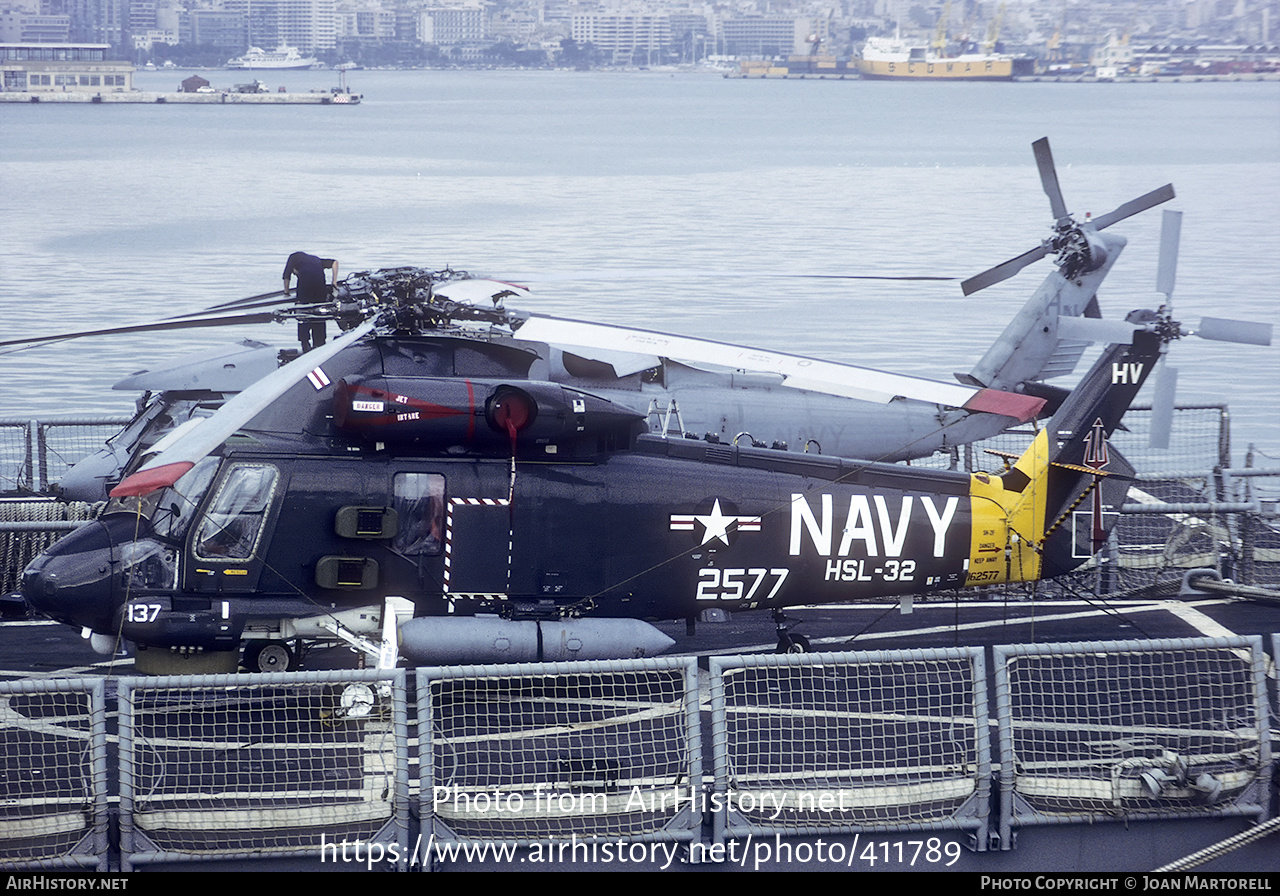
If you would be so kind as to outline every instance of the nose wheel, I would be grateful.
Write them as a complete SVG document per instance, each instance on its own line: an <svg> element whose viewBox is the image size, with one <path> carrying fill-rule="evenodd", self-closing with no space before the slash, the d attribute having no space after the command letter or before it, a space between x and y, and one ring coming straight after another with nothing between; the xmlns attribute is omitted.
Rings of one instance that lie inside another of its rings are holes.
<svg viewBox="0 0 1280 896"><path fill-rule="evenodd" d="M806 654L812 652L809 640L803 635L789 631L788 618L782 611L775 609L772 613L778 636L778 641L775 653L781 654Z"/></svg>

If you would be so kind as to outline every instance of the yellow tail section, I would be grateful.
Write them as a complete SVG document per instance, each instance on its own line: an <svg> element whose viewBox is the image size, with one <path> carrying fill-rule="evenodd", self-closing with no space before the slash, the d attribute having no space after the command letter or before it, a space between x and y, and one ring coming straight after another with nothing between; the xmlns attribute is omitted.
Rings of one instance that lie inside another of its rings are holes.
<svg viewBox="0 0 1280 896"><path fill-rule="evenodd" d="M970 494L972 521L970 557L966 585L985 585L1034 580L1040 577L1042 568L1040 544L1044 534L1050 461L1047 431L1042 430L1009 470L998 476L981 473L970 475Z"/></svg>

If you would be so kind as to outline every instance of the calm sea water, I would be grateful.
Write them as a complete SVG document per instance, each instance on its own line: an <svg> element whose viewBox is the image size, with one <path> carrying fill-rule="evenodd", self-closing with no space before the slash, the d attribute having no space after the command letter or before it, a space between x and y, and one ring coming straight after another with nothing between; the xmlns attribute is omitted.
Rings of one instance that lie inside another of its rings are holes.
<svg viewBox="0 0 1280 896"><path fill-rule="evenodd" d="M1205 314L1280 323L1280 84L925 84L727 80L711 75L475 72L356 72L350 80L366 101L358 107L0 106L0 299L6 336L145 320L279 288L283 259L298 248L339 258L344 273L385 266L455 267L532 284L528 307L752 344L945 379L970 367L1047 272L1047 262L966 300L956 284L810 280L798 274L927 274L964 278L1036 245L1052 223L1029 149L1032 140L1049 135L1070 210L1097 214L1169 181L1185 216L1175 307L1189 323ZM133 397L109 389L123 375L244 334L286 343L292 328L271 325L234 331L86 339L0 355L0 416L128 411ZM1280 350L1186 341L1174 347L1182 401L1229 401L1237 458L1249 443L1280 457ZM1159 303L1154 289L1160 213L1151 211L1114 227L1130 244L1099 295L1108 316ZM333 85L333 74L304 72L265 78L296 91ZM137 75L142 89L175 89L185 71ZM217 87L244 76L205 72Z"/></svg>

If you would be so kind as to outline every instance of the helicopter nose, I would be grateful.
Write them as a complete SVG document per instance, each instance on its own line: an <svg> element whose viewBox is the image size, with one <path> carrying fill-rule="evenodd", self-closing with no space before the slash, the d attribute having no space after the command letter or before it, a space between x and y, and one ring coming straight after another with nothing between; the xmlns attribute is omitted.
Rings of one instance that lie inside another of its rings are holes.
<svg viewBox="0 0 1280 896"><path fill-rule="evenodd" d="M73 531L28 565L23 576L21 593L31 608L58 621L102 631L109 629L114 608L113 576L114 558L113 531L101 521L93 521Z"/></svg>

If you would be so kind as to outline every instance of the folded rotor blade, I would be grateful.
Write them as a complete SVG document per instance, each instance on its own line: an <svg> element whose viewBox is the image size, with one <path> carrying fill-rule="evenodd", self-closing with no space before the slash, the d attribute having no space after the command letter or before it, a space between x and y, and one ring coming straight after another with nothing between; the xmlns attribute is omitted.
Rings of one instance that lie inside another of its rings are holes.
<svg viewBox="0 0 1280 896"><path fill-rule="evenodd" d="M1181 211L1165 210L1162 219L1161 241L1157 277L1157 291L1163 293L1170 302L1175 284L1182 217Z"/></svg>
<svg viewBox="0 0 1280 896"><path fill-rule="evenodd" d="M1061 191L1047 137L1033 142L1033 150L1043 188L1050 201L1052 213L1056 221L1060 221L1069 216Z"/></svg>
<svg viewBox="0 0 1280 896"><path fill-rule="evenodd" d="M1167 184L1140 197L1125 203L1108 213L1093 219L1093 223L1098 230L1104 229L1122 220L1154 206L1172 199L1176 195L1172 184Z"/></svg>
<svg viewBox="0 0 1280 896"><path fill-rule="evenodd" d="M948 383L823 361L784 353L645 330L538 315L527 319L516 332L517 337L555 345L645 354L684 362L781 375L783 386L883 404L900 397L978 412L996 413L1022 420L1032 419L1044 405L1042 398Z"/></svg>
<svg viewBox="0 0 1280 896"><path fill-rule="evenodd" d="M1195 335L1208 340L1267 346L1271 345L1272 335L1272 324L1206 317L1201 319L1200 327L1196 331Z"/></svg>
<svg viewBox="0 0 1280 896"><path fill-rule="evenodd" d="M889 281L951 281L959 278L947 276L919 275L857 275L835 274L783 274L782 277L794 277L798 279L858 280Z"/></svg>
<svg viewBox="0 0 1280 896"><path fill-rule="evenodd" d="M368 320L324 346L318 347L281 367L231 398L212 416L198 419L188 428L171 440L167 437L161 441L162 451L111 490L111 497L142 496L172 484L276 400L285 391L308 377L327 387L328 381L322 372L314 377L321 365L372 330L375 322Z"/></svg>
<svg viewBox="0 0 1280 896"><path fill-rule="evenodd" d="M0 347L13 345L34 344L84 337L170 330L177 329L212 327L268 322L276 319L273 312L257 312L245 314L209 316L211 317L164 320L141 324L128 325L0 341Z"/></svg>
<svg viewBox="0 0 1280 896"><path fill-rule="evenodd" d="M966 296L994 284L1010 278L1027 266L1045 257L1049 250L1042 245L991 268L961 283L962 292Z"/></svg>
<svg viewBox="0 0 1280 896"><path fill-rule="evenodd" d="M659 282L716 279L772 279L777 280L800 279L884 281L951 281L959 278L948 276L926 275L864 275L832 273L828 274L773 270L679 270L616 269L606 270L536 272L521 272L514 278L522 282L539 283L574 282Z"/></svg>

